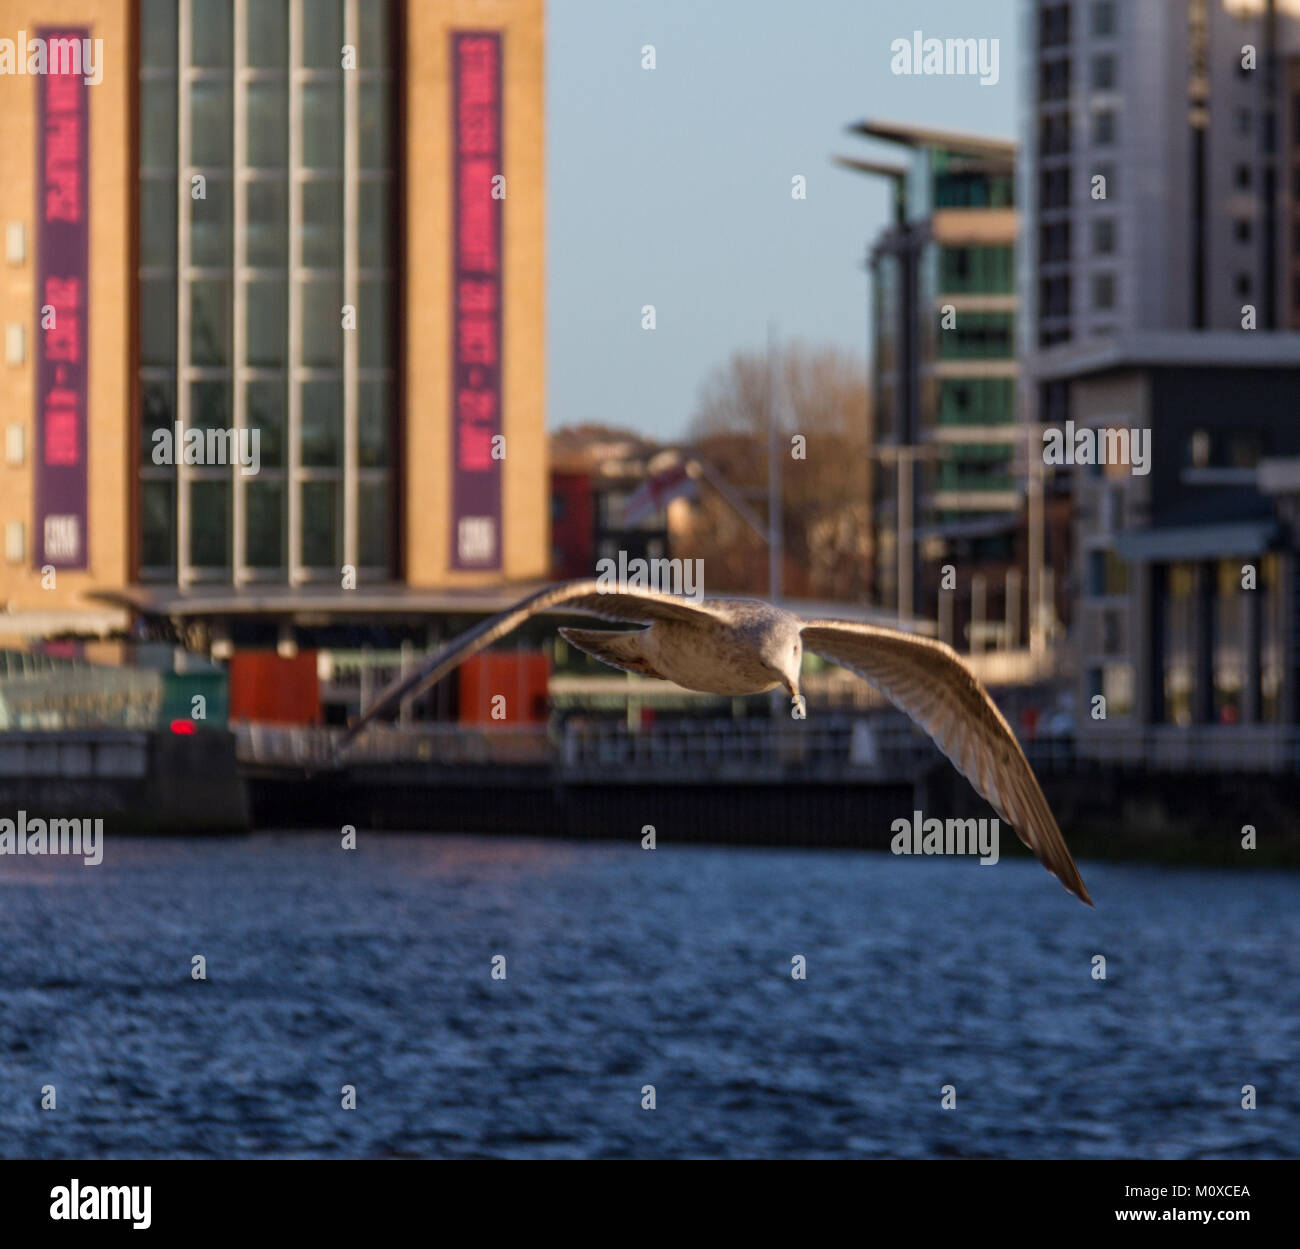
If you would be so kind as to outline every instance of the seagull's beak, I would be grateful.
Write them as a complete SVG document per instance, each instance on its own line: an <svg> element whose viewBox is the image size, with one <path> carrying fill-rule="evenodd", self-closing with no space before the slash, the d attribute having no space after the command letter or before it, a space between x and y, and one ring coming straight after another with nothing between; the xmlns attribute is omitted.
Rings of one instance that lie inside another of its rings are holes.
<svg viewBox="0 0 1300 1249"><path fill-rule="evenodd" d="M783 682L791 696L793 700L798 700L801 696L799 690L797 679L784 677Z"/></svg>

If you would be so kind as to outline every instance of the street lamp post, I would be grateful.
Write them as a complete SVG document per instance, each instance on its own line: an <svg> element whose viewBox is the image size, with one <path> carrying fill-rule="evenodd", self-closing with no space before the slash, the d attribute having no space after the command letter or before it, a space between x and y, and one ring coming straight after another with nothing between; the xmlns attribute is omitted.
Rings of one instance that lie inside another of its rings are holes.
<svg viewBox="0 0 1300 1249"><path fill-rule="evenodd" d="M900 622L908 623L914 616L914 569L915 565L914 536L914 468L917 460L932 457L939 453L940 448L933 444L894 444L873 448L871 454L887 461L893 460L898 466L897 498L898 502L897 537L898 577L898 615Z"/></svg>

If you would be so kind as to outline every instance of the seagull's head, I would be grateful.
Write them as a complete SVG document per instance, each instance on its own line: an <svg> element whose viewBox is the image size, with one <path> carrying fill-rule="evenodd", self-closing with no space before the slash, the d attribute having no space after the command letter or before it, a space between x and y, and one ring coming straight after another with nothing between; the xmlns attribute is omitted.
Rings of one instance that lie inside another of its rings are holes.
<svg viewBox="0 0 1300 1249"><path fill-rule="evenodd" d="M800 698L799 683L802 661L802 642L799 627L795 622L790 623L770 633L762 654L764 664L788 691L793 699Z"/></svg>

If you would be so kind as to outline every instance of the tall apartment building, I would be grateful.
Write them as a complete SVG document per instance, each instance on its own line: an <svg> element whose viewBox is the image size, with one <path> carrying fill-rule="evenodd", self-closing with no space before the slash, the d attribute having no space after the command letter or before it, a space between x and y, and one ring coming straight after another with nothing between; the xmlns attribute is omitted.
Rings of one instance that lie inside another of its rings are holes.
<svg viewBox="0 0 1300 1249"><path fill-rule="evenodd" d="M1018 564L1023 494L1017 462L1024 462L1016 416L1017 364L1015 360L1017 301L1014 256L1018 220L1014 203L1015 145L1003 140L866 120L851 128L855 134L903 147L908 159L895 164L841 158L843 166L894 182L896 221L874 241L869 256L873 312L873 377L878 464L875 475L876 581L881 607L934 620L961 646L1005 639L1007 573ZM956 590L941 592L942 568L951 563L956 573ZM1014 574L1010 620L1022 619ZM973 616L990 623L974 638L968 628Z"/></svg>
<svg viewBox="0 0 1300 1249"><path fill-rule="evenodd" d="M105 628L105 612L89 595L113 594L166 615L208 596L216 614L358 611L382 587L417 609L413 590L473 591L547 575L549 554L544 395L544 7L535 0L0 0L0 38L14 44L14 68L0 75L0 312L7 349L0 370L5 457L0 465L1 633L24 635ZM210 458L230 432L229 446L260 447L258 471ZM182 450L195 431L209 453L201 459ZM84 47L97 63L92 67L70 63ZM42 61L37 40L63 51Z"/></svg>
<svg viewBox="0 0 1300 1249"><path fill-rule="evenodd" d="M1028 62L1023 120L1020 201L1028 209L1022 247L1023 342L1030 352L1073 340L1148 331L1240 329L1243 304L1255 306L1261 330L1300 327L1300 0L1026 0L1023 11Z"/></svg>
<svg viewBox="0 0 1300 1249"><path fill-rule="evenodd" d="M1294 610L1300 570L1295 531L1262 483L1261 464L1293 465L1300 451L1294 414L1300 401L1300 72L1300 2L1289 0L1035 0L1027 4L1021 231L1023 402L1025 419L1093 446L1093 458L1071 466L1033 465L1029 534L1053 498L1068 498L1074 513L1072 588L1081 752L1137 760L1145 748L1180 758L1193 726L1202 752L1254 750L1257 763L1271 742L1267 725L1300 720L1300 635ZM1100 446L1144 439L1144 463L1123 454L1100 463Z"/></svg>

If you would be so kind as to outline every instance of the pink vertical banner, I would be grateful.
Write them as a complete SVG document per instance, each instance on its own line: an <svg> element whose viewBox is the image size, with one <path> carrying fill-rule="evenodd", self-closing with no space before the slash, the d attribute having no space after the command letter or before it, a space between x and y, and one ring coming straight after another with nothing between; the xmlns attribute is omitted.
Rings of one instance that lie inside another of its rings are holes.
<svg viewBox="0 0 1300 1249"><path fill-rule="evenodd" d="M502 141L502 39L499 31L451 33L453 202L452 385L451 566L457 570L501 570L502 460L494 452L502 426L502 234L504 205Z"/></svg>
<svg viewBox="0 0 1300 1249"><path fill-rule="evenodd" d="M87 377L87 338L89 234L88 223L88 91L78 57L49 56L48 72L37 78L36 262L35 379L36 386L35 529L32 546L35 567L88 568ZM58 46L57 41L89 40L89 29L39 29L48 49Z"/></svg>

